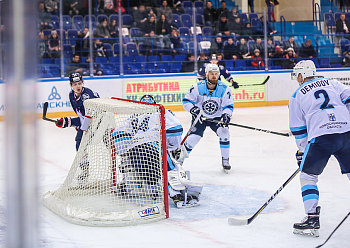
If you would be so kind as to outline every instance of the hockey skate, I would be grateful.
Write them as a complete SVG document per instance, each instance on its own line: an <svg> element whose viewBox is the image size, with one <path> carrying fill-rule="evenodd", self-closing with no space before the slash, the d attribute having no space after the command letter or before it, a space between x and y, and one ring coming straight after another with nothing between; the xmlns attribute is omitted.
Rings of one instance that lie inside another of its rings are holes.
<svg viewBox="0 0 350 248"><path fill-rule="evenodd" d="M227 159L222 158L222 165L224 173L228 174L228 171L231 170L231 164L230 166L228 157Z"/></svg>
<svg viewBox="0 0 350 248"><path fill-rule="evenodd" d="M187 195L187 198L185 202L185 195L183 194L177 194L172 197L170 197L173 201L177 208L186 208L195 207L200 205L198 198L199 197L197 197L193 195Z"/></svg>
<svg viewBox="0 0 350 248"><path fill-rule="evenodd" d="M319 234L318 229L320 229L319 214L320 216L320 206L318 206L315 213L307 214L309 215L305 216L303 220L299 223L295 223L293 227L294 227L294 229L293 233L296 234L304 235L308 236L319 237Z"/></svg>

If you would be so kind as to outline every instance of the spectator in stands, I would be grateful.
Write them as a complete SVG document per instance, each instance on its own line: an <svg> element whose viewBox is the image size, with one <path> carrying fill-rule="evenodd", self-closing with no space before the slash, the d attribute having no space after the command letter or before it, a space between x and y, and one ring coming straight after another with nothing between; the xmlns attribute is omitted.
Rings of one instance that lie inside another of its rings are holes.
<svg viewBox="0 0 350 248"><path fill-rule="evenodd" d="M178 49L180 49L180 45L181 41L180 37L178 37L177 29L175 28L174 28L171 30L171 34L169 38L170 38L171 48L172 49L171 52L172 55L180 54L182 52Z"/></svg>
<svg viewBox="0 0 350 248"><path fill-rule="evenodd" d="M247 40L253 40L254 31L251 27L251 23L248 21L247 23L246 21L244 28L242 30L242 36Z"/></svg>
<svg viewBox="0 0 350 248"><path fill-rule="evenodd" d="M104 0L104 10L105 14L111 14L115 13L114 8L114 0Z"/></svg>
<svg viewBox="0 0 350 248"><path fill-rule="evenodd" d="M95 2L93 1L92 3L94 7L92 8L96 9L98 14L102 14L106 13L104 11L104 0L97 0L97 2Z"/></svg>
<svg viewBox="0 0 350 248"><path fill-rule="evenodd" d="M345 51L344 54L344 60L343 60L345 64L344 66L346 67L350 67L350 51Z"/></svg>
<svg viewBox="0 0 350 248"><path fill-rule="evenodd" d="M110 34L108 26L107 18L103 18L99 24L98 23L96 29L95 33L95 37L97 38L101 38L108 39L110 38Z"/></svg>
<svg viewBox="0 0 350 248"><path fill-rule="evenodd" d="M114 11L117 13L119 13L119 9L120 9L122 14L125 14L126 12L125 8L123 7L122 0L113 0L114 6ZM130 7L132 7L132 2L134 1L130 1ZM126 7L128 3L126 1Z"/></svg>
<svg viewBox="0 0 350 248"><path fill-rule="evenodd" d="M171 26L167 20L166 21L166 16L163 14L161 14L160 18L156 24L156 29L155 33L158 35L160 35L164 36L170 34Z"/></svg>
<svg viewBox="0 0 350 248"><path fill-rule="evenodd" d="M154 55L158 55L157 45L158 39L155 35L155 34L154 30L151 30L147 36L147 38L143 39L143 43L144 43L143 47L146 51L146 56Z"/></svg>
<svg viewBox="0 0 350 248"><path fill-rule="evenodd" d="M97 63L93 63L93 75L99 76L104 75L104 74L101 68L101 65ZM87 56L86 60L82 62L86 63L85 64L83 69L82 69L84 74L87 75L89 75L90 69L90 56L91 55Z"/></svg>
<svg viewBox="0 0 350 248"><path fill-rule="evenodd" d="M77 15L82 14L82 8L84 4L84 0L65 0L64 3L64 11L66 15Z"/></svg>
<svg viewBox="0 0 350 248"><path fill-rule="evenodd" d="M103 46L103 42L99 39L95 39L93 43L93 47L94 57L106 57L105 50L106 52L106 48Z"/></svg>
<svg viewBox="0 0 350 248"><path fill-rule="evenodd" d="M250 53L248 47L247 43L246 45L246 40L243 38L241 38L239 43L238 48L240 55L242 58L246 58L250 57Z"/></svg>
<svg viewBox="0 0 350 248"><path fill-rule="evenodd" d="M258 70L260 66L261 67L265 66L264 62L261 56L260 55L260 51L259 49L255 49L254 51L254 55L250 58L252 59L251 65L255 67L257 67Z"/></svg>
<svg viewBox="0 0 350 248"><path fill-rule="evenodd" d="M204 11L204 17L205 25L209 26L213 26L217 20L217 10L212 7L212 3L211 1L207 1L206 7Z"/></svg>
<svg viewBox="0 0 350 248"><path fill-rule="evenodd" d="M119 34L119 29L118 29L119 27L117 23L116 19L114 19L110 22L109 27L110 37L115 38L115 42L112 43L116 43L118 42Z"/></svg>
<svg viewBox="0 0 350 248"><path fill-rule="evenodd" d="M275 46L274 41L270 38L268 38L267 47L268 57L272 56L275 52Z"/></svg>
<svg viewBox="0 0 350 248"><path fill-rule="evenodd" d="M229 21L229 30L230 32L235 34L237 40L238 38L239 40L239 37L242 33L242 25L240 17L236 17L234 21Z"/></svg>
<svg viewBox="0 0 350 248"><path fill-rule="evenodd" d="M148 13L148 18L151 18L149 17L153 15L155 18L156 20L157 18L157 17L152 8L149 8Z"/></svg>
<svg viewBox="0 0 350 248"><path fill-rule="evenodd" d="M48 12L52 15L57 15L57 16L59 15L57 3L55 0L46 0L45 5L46 8Z"/></svg>
<svg viewBox="0 0 350 248"><path fill-rule="evenodd" d="M158 9L158 13L157 13L159 17L162 13L163 14L165 15L168 22L171 23L173 18L172 13L172 11L168 5L168 4L167 0L163 0L162 2L162 6Z"/></svg>
<svg viewBox="0 0 350 248"><path fill-rule="evenodd" d="M226 13L222 13L216 25L216 34L219 34L229 36L230 34L229 27L227 19Z"/></svg>
<svg viewBox="0 0 350 248"><path fill-rule="evenodd" d="M258 35L264 35L264 16L263 16L258 20L255 30L256 28L256 32L254 32ZM272 22L267 21L266 26L267 24L267 33L268 35L272 35L276 33L277 33L277 29L276 31Z"/></svg>
<svg viewBox="0 0 350 248"><path fill-rule="evenodd" d="M139 7L139 9L135 10L133 13L134 26L139 27L137 28L143 29L143 27L148 18L148 14L147 12L144 4L141 4Z"/></svg>
<svg viewBox="0 0 350 248"><path fill-rule="evenodd" d="M287 52L288 48L294 48L292 49L296 52L294 53L298 53L299 47L297 43L295 42L294 37L295 36L289 36L288 42L287 40L283 45L283 48L284 52Z"/></svg>
<svg viewBox="0 0 350 248"><path fill-rule="evenodd" d="M341 13L340 18L341 19L336 20L336 34L344 34L346 35L345 38L350 39L350 36L345 34L349 34L350 28L350 24L348 20L346 20L346 17L344 13Z"/></svg>
<svg viewBox="0 0 350 248"><path fill-rule="evenodd" d="M213 42L212 41L210 48L210 54L214 54L221 53L223 49L223 45L222 38L219 34Z"/></svg>
<svg viewBox="0 0 350 248"><path fill-rule="evenodd" d="M254 0L248 0L248 8L249 6L251 11L249 12L254 13Z"/></svg>
<svg viewBox="0 0 350 248"><path fill-rule="evenodd" d="M223 54L222 53L218 53L217 56L218 63L216 64L221 65L225 67L226 66L224 61L223 60Z"/></svg>
<svg viewBox="0 0 350 248"><path fill-rule="evenodd" d="M66 76L69 76L69 74L74 72L78 72L82 75L86 75L86 70L81 63L79 54L75 53L73 56L72 60L69 62L68 63L66 69Z"/></svg>
<svg viewBox="0 0 350 248"><path fill-rule="evenodd" d="M275 66L281 66L281 67L283 66L283 62L284 54L283 49L279 46L278 45L275 47L275 51L276 51L270 58L274 59L273 60L274 67Z"/></svg>
<svg viewBox="0 0 350 248"><path fill-rule="evenodd" d="M78 38L76 42L75 51L77 53L79 53L83 55L81 56L86 56L88 55L89 47L89 30L88 28L84 28L83 32L78 32Z"/></svg>
<svg viewBox="0 0 350 248"><path fill-rule="evenodd" d="M177 14L180 15L185 13L184 8L181 7L181 1L177 1L174 5L173 12L172 10L173 14Z"/></svg>
<svg viewBox="0 0 350 248"><path fill-rule="evenodd" d="M240 14L237 9L238 8L234 6L234 8L233 6L231 12L228 13L228 18L229 22L231 22L235 21L236 18L240 18Z"/></svg>
<svg viewBox="0 0 350 248"><path fill-rule="evenodd" d="M61 55L60 54L61 49L60 48L60 39L59 41L57 33L56 31L52 31L48 42L48 46L49 54L51 58L60 58Z"/></svg>
<svg viewBox="0 0 350 248"><path fill-rule="evenodd" d="M38 42L37 40L38 46L38 50L37 48L38 56L39 61L42 58L46 58L47 56L47 38L44 34L43 32L40 32L38 36Z"/></svg>
<svg viewBox="0 0 350 248"><path fill-rule="evenodd" d="M143 29L140 30L143 32L144 32L144 36L149 36L150 31L155 30L156 30L156 24L155 19L156 21L155 15L154 17L153 15L148 18L150 19L146 21Z"/></svg>
<svg viewBox="0 0 350 248"><path fill-rule="evenodd" d="M316 54L314 46L312 46L311 41L311 39L307 39L305 43L302 44L299 50L299 55L300 57L309 58L315 58L316 56Z"/></svg>
<svg viewBox="0 0 350 248"><path fill-rule="evenodd" d="M187 58L182 62L182 68L180 72L193 72L194 70L194 58L195 60L194 54L188 54Z"/></svg>
<svg viewBox="0 0 350 248"><path fill-rule="evenodd" d="M221 1L221 8L217 9L217 16L221 16L222 13L226 12L228 12L224 14L226 14L226 18L227 16L229 11L227 7L226 9L226 1L222 0L224 1Z"/></svg>
<svg viewBox="0 0 350 248"><path fill-rule="evenodd" d="M255 50L258 49L260 53L259 52L259 56L261 53L261 56L264 56L264 44L263 46L262 41L260 37L257 37L256 41L253 43L251 49L250 47L250 52L253 52L253 50L255 54Z"/></svg>
<svg viewBox="0 0 350 248"><path fill-rule="evenodd" d="M234 41L232 37L229 37L226 44L223 49L224 59L227 60L235 60L240 59L242 58L239 52L239 50Z"/></svg>
<svg viewBox="0 0 350 248"><path fill-rule="evenodd" d="M39 5L38 11L38 15L37 26L39 30L48 29L52 29L51 19L51 15L47 10L46 12L44 2L40 2Z"/></svg>
<svg viewBox="0 0 350 248"><path fill-rule="evenodd" d="M203 64L209 61L205 54L205 53L202 52L198 58L198 68L200 68L204 65Z"/></svg>
<svg viewBox="0 0 350 248"><path fill-rule="evenodd" d="M287 49L287 53L284 56L285 60L283 62L283 68L286 69L293 69L296 64L298 63L298 58L297 60L298 55L295 53L294 49L290 47L290 48Z"/></svg>

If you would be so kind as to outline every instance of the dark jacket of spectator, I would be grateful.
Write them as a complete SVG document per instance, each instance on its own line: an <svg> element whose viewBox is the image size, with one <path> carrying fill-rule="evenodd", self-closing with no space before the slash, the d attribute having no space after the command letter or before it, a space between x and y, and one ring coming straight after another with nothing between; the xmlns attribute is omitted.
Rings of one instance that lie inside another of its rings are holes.
<svg viewBox="0 0 350 248"><path fill-rule="evenodd" d="M156 26L155 33L158 35L166 35L170 34L171 26L167 20L165 19L164 21L160 19L160 20L157 21ZM166 30L165 31L165 32L162 31Z"/></svg>
<svg viewBox="0 0 350 248"><path fill-rule="evenodd" d="M223 43L221 37L217 37L216 40L211 43L210 50L210 54L214 54L221 53L223 48Z"/></svg>
<svg viewBox="0 0 350 248"><path fill-rule="evenodd" d="M293 69L294 67L298 62L297 55L292 48L289 48L287 53L286 53L284 57L286 59L283 62L283 68L286 69Z"/></svg>
<svg viewBox="0 0 350 248"><path fill-rule="evenodd" d="M258 21L255 29L255 33L258 35L263 35L264 33L264 22L262 16ZM275 29L272 23L268 21L267 22L267 31L268 35L273 33L275 30Z"/></svg>
<svg viewBox="0 0 350 248"><path fill-rule="evenodd" d="M119 37L119 31L118 27L119 28L116 21L114 20L109 24L109 28L110 36L113 37Z"/></svg>
<svg viewBox="0 0 350 248"><path fill-rule="evenodd" d="M84 0L65 0L64 3L64 11L66 15L76 15L81 14L84 3Z"/></svg>
<svg viewBox="0 0 350 248"><path fill-rule="evenodd" d="M228 21L222 22L224 21L221 21L220 17L219 20L217 22L215 32L216 30L216 34L218 33L222 33L222 34L227 31L229 31L229 28Z"/></svg>
<svg viewBox="0 0 350 248"><path fill-rule="evenodd" d="M226 8L218 8L217 11L217 16L219 16L223 13L224 13L225 11L227 16L229 12L228 8L224 7Z"/></svg>
<svg viewBox="0 0 350 248"><path fill-rule="evenodd" d="M140 30L147 34L151 33L149 32L153 30L154 32L156 29L156 22L154 21L149 20L151 19L150 17L150 19L146 21L143 29Z"/></svg>
<svg viewBox="0 0 350 248"><path fill-rule="evenodd" d="M193 54L189 54L187 58L182 62L182 67L181 72L193 72L194 70L194 61L189 58L192 56L194 60L194 56Z"/></svg>
<svg viewBox="0 0 350 248"><path fill-rule="evenodd" d="M205 22L209 22L208 21L212 23L212 24L216 21L218 16L217 15L217 10L212 7L209 9L207 6L204 10L204 18Z"/></svg>
<svg viewBox="0 0 350 248"><path fill-rule="evenodd" d="M163 14L166 16L166 20L170 23L171 23L173 18L172 14L173 14L171 9L168 7L161 6L158 10L157 14L159 17L162 13Z"/></svg>
<svg viewBox="0 0 350 248"><path fill-rule="evenodd" d="M346 30L344 28L343 21L340 19L339 18L336 22L336 33L340 34L344 34L347 32L345 32ZM346 26L347 26L349 33L350 31L350 25L349 21L345 19L344 21Z"/></svg>
<svg viewBox="0 0 350 248"><path fill-rule="evenodd" d="M308 47L308 44L306 42L302 44L299 50L299 56L302 57L308 58L312 57L316 57L316 52L314 46L310 44Z"/></svg>
<svg viewBox="0 0 350 248"><path fill-rule="evenodd" d="M251 26L250 22L247 22L242 30L242 36L247 40L251 40L253 39L254 31L251 27Z"/></svg>
<svg viewBox="0 0 350 248"><path fill-rule="evenodd" d="M95 33L95 37L98 38L103 38L107 36L110 37L110 33L109 30L108 25L104 26L101 21L101 23L97 24L96 30Z"/></svg>
<svg viewBox="0 0 350 248"><path fill-rule="evenodd" d="M267 46L267 50L268 54L275 53L275 46L273 42L272 43L271 45L268 41Z"/></svg>
<svg viewBox="0 0 350 248"><path fill-rule="evenodd" d="M289 40L286 41L283 45L283 50L286 52L288 48L294 48L292 49L296 52L294 53L298 53L299 47L299 45L294 41L294 37L292 42L290 37Z"/></svg>
<svg viewBox="0 0 350 248"><path fill-rule="evenodd" d="M82 51L82 56L87 56L89 49L89 32L87 29L85 32L85 29L82 33L78 33L78 38L76 42L75 51L77 53L81 53Z"/></svg>
<svg viewBox="0 0 350 248"><path fill-rule="evenodd" d="M248 45L245 43L243 44L239 43L238 46L237 46L241 57L248 55L249 53Z"/></svg>
<svg viewBox="0 0 350 248"><path fill-rule="evenodd" d="M250 52L253 53L254 50L257 49L260 51L260 55L263 56L264 50L264 46L262 42L260 43L254 42L250 48Z"/></svg>
<svg viewBox="0 0 350 248"><path fill-rule="evenodd" d="M225 45L223 49L224 57L225 60L239 59L243 58L242 57L239 52L238 48L235 44L234 41L231 45L228 43ZM232 57L235 56L236 58Z"/></svg>
<svg viewBox="0 0 350 248"><path fill-rule="evenodd" d="M236 7L231 8L233 9L228 13L228 18L230 22L233 22L236 18L240 18L240 13L238 12Z"/></svg>
<svg viewBox="0 0 350 248"><path fill-rule="evenodd" d="M235 21L238 20L237 18L236 20L231 22L230 20L229 23L229 30L231 33L235 33L237 35L241 35L242 33L242 24L239 20L239 22Z"/></svg>
<svg viewBox="0 0 350 248"><path fill-rule="evenodd" d="M273 62L272 62L274 66L281 66L282 68L283 64L284 53L281 47L280 46L276 46L275 48L276 52L270 57L273 59Z"/></svg>
<svg viewBox="0 0 350 248"><path fill-rule="evenodd" d="M180 15L185 13L184 8L181 7L181 3L179 0L174 6L172 10L173 15L174 14L176 14Z"/></svg>
<svg viewBox="0 0 350 248"><path fill-rule="evenodd" d="M148 14L146 10L143 5L142 11L139 9L135 10L133 13L133 19L135 23L136 21L136 25L138 28L142 28L141 27L143 23L140 22L143 20L147 20L148 18Z"/></svg>
<svg viewBox="0 0 350 248"><path fill-rule="evenodd" d="M45 23L45 22L49 24L51 23L51 15L48 11L44 10L45 11L38 11L38 23L42 22Z"/></svg>

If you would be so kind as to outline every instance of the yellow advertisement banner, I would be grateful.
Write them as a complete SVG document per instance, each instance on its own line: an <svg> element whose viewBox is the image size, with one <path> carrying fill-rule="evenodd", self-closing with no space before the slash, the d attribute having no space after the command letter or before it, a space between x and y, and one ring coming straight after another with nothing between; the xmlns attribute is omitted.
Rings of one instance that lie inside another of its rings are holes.
<svg viewBox="0 0 350 248"><path fill-rule="evenodd" d="M152 95L157 103L166 106L177 106L182 105L182 100L192 85L199 81L192 79L183 79L169 78L169 80L158 80L136 81L126 82L125 93L126 99L137 101L139 101L142 96L146 94ZM234 80L240 85L250 85L248 86L242 86L237 89L231 87L233 98L235 102L250 102L265 101L265 85L260 85L266 78L263 76L255 76L253 77L235 77Z"/></svg>

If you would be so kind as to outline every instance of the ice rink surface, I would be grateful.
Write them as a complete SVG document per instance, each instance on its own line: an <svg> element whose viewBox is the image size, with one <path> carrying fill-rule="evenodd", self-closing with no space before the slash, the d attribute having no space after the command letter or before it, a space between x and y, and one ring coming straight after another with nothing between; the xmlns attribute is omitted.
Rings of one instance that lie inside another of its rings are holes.
<svg viewBox="0 0 350 248"><path fill-rule="evenodd" d="M249 226L229 226L227 222L229 216L246 219L253 215L293 173L297 167L294 155L297 149L294 138L275 135L231 126L231 147L230 162L233 169L227 174L222 173L219 140L209 128L184 164L184 169L190 171L191 180L204 185L200 206L186 209L176 209L171 201L170 206L170 218L158 222L142 225L122 227L91 227L74 225L61 218L40 204L40 247L135 247L139 248L174 247L225 247L246 248L265 247L302 248L315 247L322 243L350 210L350 183L347 177L341 174L337 161L332 157L319 180L321 215L320 219L321 225L319 238L301 236L293 234L293 223L302 220L304 213L298 175ZM52 123L38 120L38 139L40 171L39 186L40 197L46 192L56 190L64 181L75 156L75 132L73 128L59 129ZM235 109L231 122L279 132L288 132L288 106L275 107L243 108ZM4 248L4 232L6 228L4 217L5 196L4 183L4 123L0 122L0 167L0 246ZM331 248L350 247L350 219L347 219L324 247ZM186 132L190 125L191 115L186 112L175 112Z"/></svg>

